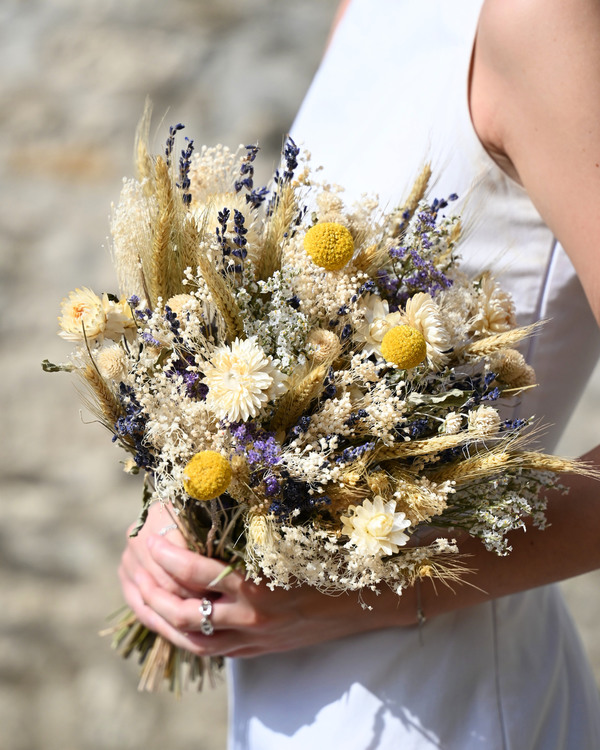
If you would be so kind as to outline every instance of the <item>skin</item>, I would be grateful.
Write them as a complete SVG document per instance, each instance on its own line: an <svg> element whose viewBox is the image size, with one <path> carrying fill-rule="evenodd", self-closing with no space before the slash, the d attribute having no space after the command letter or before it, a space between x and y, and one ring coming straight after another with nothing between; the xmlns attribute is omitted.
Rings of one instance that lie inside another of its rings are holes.
<svg viewBox="0 0 600 750"><path fill-rule="evenodd" d="M523 185L542 216L571 257L597 320L600 321L600 253L595 245L600 235L600 5L594 0L486 0L481 13L471 72L470 105L474 127L484 146L506 173ZM126 600L142 623L179 646L201 655L221 654L243 658L300 647L386 627L415 626L417 621L416 591L410 588L399 597L385 587L378 598L367 593L365 600L374 610L363 611L355 594L329 598L308 587L274 591L247 581L238 573L230 574L209 592L208 585L223 569L223 564L188 551L178 531L160 537L156 533L171 521L165 511L156 505L139 537L127 540L119 575ZM468 538L460 549L470 555L466 563L476 572L465 575L463 584L450 588L421 583L421 606L428 618L513 593L578 575L600 567L600 535L599 486L597 480L575 475L562 481L572 489L567 497L555 493L549 497L549 527L544 533L531 529L513 534L514 551L506 558L487 553L478 541ZM214 636L200 635L199 600L208 593L216 601L213 612ZM600 446L583 457L600 469Z"/></svg>

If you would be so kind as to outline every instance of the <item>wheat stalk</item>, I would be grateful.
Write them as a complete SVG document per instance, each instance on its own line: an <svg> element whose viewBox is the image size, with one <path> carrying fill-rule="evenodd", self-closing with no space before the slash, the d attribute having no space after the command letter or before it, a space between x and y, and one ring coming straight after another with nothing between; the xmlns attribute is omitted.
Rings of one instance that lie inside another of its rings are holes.
<svg viewBox="0 0 600 750"><path fill-rule="evenodd" d="M420 202L424 197L428 187L432 172L430 164L425 164L414 183L408 197L405 202L391 213L388 219L387 226L387 236L390 238L396 238L403 232L418 206Z"/></svg>
<svg viewBox="0 0 600 750"><path fill-rule="evenodd" d="M227 283L214 266L210 259L201 246L196 259L201 274L210 292L216 307L224 320L229 340L242 336L244 331L243 320L240 309Z"/></svg>
<svg viewBox="0 0 600 750"><path fill-rule="evenodd" d="M97 417L112 431L115 423L119 417L123 415L123 408L118 398L108 385L105 380L98 371L95 365L89 363L84 367L77 371L84 381L95 398L94 404L86 399L86 404Z"/></svg>
<svg viewBox="0 0 600 750"><path fill-rule="evenodd" d="M174 252L171 237L175 216L175 211L172 182L168 167L163 157L158 157L155 166L155 175L156 197L158 205L158 216L154 226L153 239L150 258L148 261L145 275L148 283L152 306L154 307L159 297L166 299L170 296L170 274L172 263L170 255Z"/></svg>
<svg viewBox="0 0 600 750"><path fill-rule="evenodd" d="M329 363L324 363L313 368L284 394L279 403L271 422L271 430L286 430L297 422L300 417L310 405L320 394L329 369Z"/></svg>
<svg viewBox="0 0 600 750"><path fill-rule="evenodd" d="M466 357L480 358L488 356L498 351L508 348L512 348L521 341L536 332L543 325L543 321L539 321L530 325L491 335L473 342L465 346L460 352Z"/></svg>
<svg viewBox="0 0 600 750"><path fill-rule="evenodd" d="M149 153L148 148L150 126L152 107L150 100L146 99L144 111L137 128L136 133L134 151L135 162L139 181L143 184L146 195L151 195L154 191L154 167L153 160Z"/></svg>
<svg viewBox="0 0 600 750"><path fill-rule="evenodd" d="M283 246L291 233L291 225L297 213L297 206L294 188L287 182L281 188L272 214L266 226L262 246L256 262L255 274L257 279L267 279L277 270L281 267L282 252Z"/></svg>
<svg viewBox="0 0 600 750"><path fill-rule="evenodd" d="M447 449L463 444L472 440L473 436L466 432L462 432L454 435L444 434L432 437L425 440L419 440L409 441L391 446L381 446L377 448L370 454L369 463L374 463L408 457L421 456L440 452Z"/></svg>

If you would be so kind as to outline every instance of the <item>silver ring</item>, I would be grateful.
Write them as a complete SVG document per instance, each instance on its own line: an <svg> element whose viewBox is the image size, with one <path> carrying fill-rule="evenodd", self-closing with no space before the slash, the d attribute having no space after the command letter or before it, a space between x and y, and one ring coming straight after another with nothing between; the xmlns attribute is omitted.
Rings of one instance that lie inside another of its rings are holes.
<svg viewBox="0 0 600 750"><path fill-rule="evenodd" d="M202 616L202 619L200 625L200 631L203 635L210 636L214 634L214 626L210 618L213 611L213 603L208 599L203 597L199 610Z"/></svg>

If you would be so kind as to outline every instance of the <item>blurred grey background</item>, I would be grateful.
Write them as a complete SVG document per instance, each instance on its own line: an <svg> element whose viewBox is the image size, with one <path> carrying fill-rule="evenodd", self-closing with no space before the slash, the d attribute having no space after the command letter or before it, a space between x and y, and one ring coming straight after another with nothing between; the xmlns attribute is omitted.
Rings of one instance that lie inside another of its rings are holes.
<svg viewBox="0 0 600 750"><path fill-rule="evenodd" d="M118 198L122 176L132 175L133 135L147 94L154 102L155 147L160 150L170 124L182 122L196 143L261 143L259 180L266 178L322 53L337 0L20 0L1 0L0 9L0 127L1 398L0 645L0 747L4 750L163 750L219 750L225 746L226 687L176 700L171 694L137 694L137 665L122 661L98 635L107 613L121 605L116 571L126 528L139 511L140 482L119 472L119 453L99 426L86 426L70 376L42 374L40 360L64 361L71 347L56 336L59 300L77 285L109 290L115 287L106 241L110 203ZM596 626L600 614L599 573L570 581L564 587L600 682L600 640ZM598 369L561 446L562 453L575 456L598 442L600 375Z"/></svg>

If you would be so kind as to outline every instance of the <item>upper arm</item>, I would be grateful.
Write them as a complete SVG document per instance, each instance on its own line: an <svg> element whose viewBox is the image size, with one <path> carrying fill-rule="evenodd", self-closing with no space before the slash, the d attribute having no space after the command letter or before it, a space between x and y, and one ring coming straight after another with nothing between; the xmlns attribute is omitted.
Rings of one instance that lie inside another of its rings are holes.
<svg viewBox="0 0 600 750"><path fill-rule="evenodd" d="M600 322L600 2L596 0L486 0L481 14L473 73L471 100L474 123L485 145L505 156L542 216L571 257L596 317Z"/></svg>

